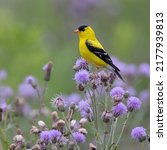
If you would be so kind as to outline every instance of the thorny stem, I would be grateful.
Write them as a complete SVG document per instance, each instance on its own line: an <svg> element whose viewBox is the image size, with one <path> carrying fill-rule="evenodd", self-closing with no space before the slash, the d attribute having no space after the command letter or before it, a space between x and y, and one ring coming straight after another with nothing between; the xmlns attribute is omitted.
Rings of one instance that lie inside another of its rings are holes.
<svg viewBox="0 0 167 150"><path fill-rule="evenodd" d="M127 122L130 114L130 112L128 112L128 113L123 124L121 132L118 139L116 143L116 147L117 146L121 138L125 128Z"/></svg>

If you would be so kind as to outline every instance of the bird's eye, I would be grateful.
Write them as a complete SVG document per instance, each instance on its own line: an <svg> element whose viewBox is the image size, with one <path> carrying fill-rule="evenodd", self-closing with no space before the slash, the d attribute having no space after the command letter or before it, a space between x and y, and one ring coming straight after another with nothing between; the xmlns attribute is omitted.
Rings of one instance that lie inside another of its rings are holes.
<svg viewBox="0 0 167 150"><path fill-rule="evenodd" d="M80 31L85 31L85 29L87 26L88 25L85 25L81 26L77 29Z"/></svg>

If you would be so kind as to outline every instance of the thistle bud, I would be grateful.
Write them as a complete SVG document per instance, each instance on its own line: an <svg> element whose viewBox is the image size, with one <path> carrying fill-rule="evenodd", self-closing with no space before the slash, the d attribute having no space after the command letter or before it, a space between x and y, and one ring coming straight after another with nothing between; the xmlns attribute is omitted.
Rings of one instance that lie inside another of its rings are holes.
<svg viewBox="0 0 167 150"><path fill-rule="evenodd" d="M53 63L54 62L50 61L43 67L44 73L45 71L44 80L48 82L50 80L52 68L53 67Z"/></svg>
<svg viewBox="0 0 167 150"><path fill-rule="evenodd" d="M9 148L9 150L15 150L16 146L16 144L12 143Z"/></svg>
<svg viewBox="0 0 167 150"><path fill-rule="evenodd" d="M30 133L33 134L38 134L39 133L39 129L35 126L32 126L30 130Z"/></svg>
<svg viewBox="0 0 167 150"><path fill-rule="evenodd" d="M83 125L88 121L87 118L81 118L79 122L82 126Z"/></svg>
<svg viewBox="0 0 167 150"><path fill-rule="evenodd" d="M15 143L24 142L24 137L23 136L19 134L19 135L14 136L13 140Z"/></svg>
<svg viewBox="0 0 167 150"><path fill-rule="evenodd" d="M51 117L53 122L57 121L58 117L58 115L56 111L52 112L51 113Z"/></svg>
<svg viewBox="0 0 167 150"><path fill-rule="evenodd" d="M86 129L85 128L82 128L78 129L78 131L79 132L85 135L88 133Z"/></svg>
<svg viewBox="0 0 167 150"><path fill-rule="evenodd" d="M65 124L65 121L60 119L60 120L56 122L56 125L57 129L61 129L64 128Z"/></svg>
<svg viewBox="0 0 167 150"><path fill-rule="evenodd" d="M39 144L36 144L30 149L35 150L41 150L41 148Z"/></svg>
<svg viewBox="0 0 167 150"><path fill-rule="evenodd" d="M113 117L113 115L111 111L104 111L102 114L102 120L106 123L108 123L112 121Z"/></svg>
<svg viewBox="0 0 167 150"><path fill-rule="evenodd" d="M53 98L52 99L52 105L60 111L63 112L65 111L65 107L64 100L62 96L58 96Z"/></svg>
<svg viewBox="0 0 167 150"><path fill-rule="evenodd" d="M45 122L44 122L40 120L39 122L38 120L38 123L39 127L43 128L47 126L46 125Z"/></svg>
<svg viewBox="0 0 167 150"><path fill-rule="evenodd" d="M96 146L92 143L90 143L89 146L89 150L96 150Z"/></svg>
<svg viewBox="0 0 167 150"><path fill-rule="evenodd" d="M78 83L77 88L79 91L84 91L85 88L83 84L79 84Z"/></svg>
<svg viewBox="0 0 167 150"><path fill-rule="evenodd" d="M124 98L128 98L130 95L131 94L127 91L125 91L124 96Z"/></svg>

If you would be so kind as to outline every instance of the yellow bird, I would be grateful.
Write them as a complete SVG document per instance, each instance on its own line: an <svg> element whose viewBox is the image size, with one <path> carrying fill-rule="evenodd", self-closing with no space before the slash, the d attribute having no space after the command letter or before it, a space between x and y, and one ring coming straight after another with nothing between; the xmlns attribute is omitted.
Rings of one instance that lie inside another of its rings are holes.
<svg viewBox="0 0 167 150"><path fill-rule="evenodd" d="M95 35L95 33L91 27L87 25L83 25L79 27L78 27L74 32L78 34L79 38L79 48L81 56L85 59L90 63L94 63L96 66L101 67L105 67L112 71L113 72L123 81L125 80L122 77L119 72L120 72L119 68L114 65L112 60L111 58L104 49L103 47L97 39Z"/></svg>

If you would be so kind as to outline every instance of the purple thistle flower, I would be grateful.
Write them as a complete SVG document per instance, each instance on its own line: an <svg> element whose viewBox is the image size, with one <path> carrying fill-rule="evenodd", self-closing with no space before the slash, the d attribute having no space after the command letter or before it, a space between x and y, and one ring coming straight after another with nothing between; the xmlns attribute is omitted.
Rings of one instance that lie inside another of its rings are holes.
<svg viewBox="0 0 167 150"><path fill-rule="evenodd" d="M84 59L83 58L79 58L79 60L78 58L74 66L74 70L78 70L77 71L81 69L89 70L88 62Z"/></svg>
<svg viewBox="0 0 167 150"><path fill-rule="evenodd" d="M137 127L133 129L132 128L131 134L132 138L139 141L139 142L143 142L146 138L147 137L146 130L145 128L141 127Z"/></svg>
<svg viewBox="0 0 167 150"><path fill-rule="evenodd" d="M13 91L11 87L7 86L0 86L0 98L7 99L13 95Z"/></svg>
<svg viewBox="0 0 167 150"><path fill-rule="evenodd" d="M42 131L40 134L40 140L43 142L47 143L51 140L50 136L50 132L48 131Z"/></svg>
<svg viewBox="0 0 167 150"><path fill-rule="evenodd" d="M7 104L5 100L0 100L0 109L1 107L2 111L6 111L7 107Z"/></svg>
<svg viewBox="0 0 167 150"><path fill-rule="evenodd" d="M141 91L139 95L139 98L143 101L149 101L150 93L151 92L147 89L146 89L142 91Z"/></svg>
<svg viewBox="0 0 167 150"><path fill-rule="evenodd" d="M63 95L59 95L57 96L53 98L52 98L51 102L52 100L52 106L58 109L59 111L64 112L65 111L65 107L66 107L64 100L67 98Z"/></svg>
<svg viewBox="0 0 167 150"><path fill-rule="evenodd" d="M126 89L130 94L131 95L136 95L136 89L135 88L130 86L131 87L127 87Z"/></svg>
<svg viewBox="0 0 167 150"><path fill-rule="evenodd" d="M35 77L31 76L27 76L25 79L25 83L29 84L34 87L35 86L37 85L37 79Z"/></svg>
<svg viewBox="0 0 167 150"><path fill-rule="evenodd" d="M65 98L65 104L70 107L70 106L74 105L78 105L79 101L81 101L81 96L77 93L72 93L72 94L66 97Z"/></svg>
<svg viewBox="0 0 167 150"><path fill-rule="evenodd" d="M78 108L80 112L82 117L85 118L86 118L91 121L92 119L93 121L93 112L88 102L82 100L82 102L81 100L78 104Z"/></svg>
<svg viewBox="0 0 167 150"><path fill-rule="evenodd" d="M0 81L1 81L5 79L6 79L7 75L7 72L4 70L0 70Z"/></svg>
<svg viewBox="0 0 167 150"><path fill-rule="evenodd" d="M73 139L75 143L84 143L86 139L85 135L81 134L83 133L77 132L73 132L72 135Z"/></svg>
<svg viewBox="0 0 167 150"><path fill-rule="evenodd" d="M113 88L110 92L110 95L112 98L114 102L118 102L122 101L124 97L125 91L122 87L117 87Z"/></svg>
<svg viewBox="0 0 167 150"><path fill-rule="evenodd" d="M118 117L123 115L127 113L127 107L121 102L116 105L112 107L112 110L114 117Z"/></svg>
<svg viewBox="0 0 167 150"><path fill-rule="evenodd" d="M77 72L75 74L74 80L75 80L77 84L86 84L89 80L89 72L83 69L82 69Z"/></svg>
<svg viewBox="0 0 167 150"><path fill-rule="evenodd" d="M128 64L126 68L126 70L125 74L128 76L132 77L136 75L137 73L137 68L135 64Z"/></svg>
<svg viewBox="0 0 167 150"><path fill-rule="evenodd" d="M55 143L57 142L57 141L60 137L62 135L60 131L53 129L49 131L50 138L54 144Z"/></svg>
<svg viewBox="0 0 167 150"><path fill-rule="evenodd" d="M135 97L132 96L128 98L127 103L127 107L130 112L133 112L131 111L136 110L140 109L141 105L141 101L136 97Z"/></svg>
<svg viewBox="0 0 167 150"><path fill-rule="evenodd" d="M78 105L79 111L88 111L90 107L89 103L83 100L81 101L80 101Z"/></svg>
<svg viewBox="0 0 167 150"><path fill-rule="evenodd" d="M36 92L30 84L29 84L24 83L20 84L18 91L18 95L22 97L31 99L35 99L37 96Z"/></svg>
<svg viewBox="0 0 167 150"><path fill-rule="evenodd" d="M58 142L59 145L62 146L67 144L68 140L66 137L62 136L60 136L60 137L57 142Z"/></svg>
<svg viewBox="0 0 167 150"><path fill-rule="evenodd" d="M150 65L147 63L142 63L141 65L140 63L139 70L139 74L143 75L147 77L150 77Z"/></svg>

